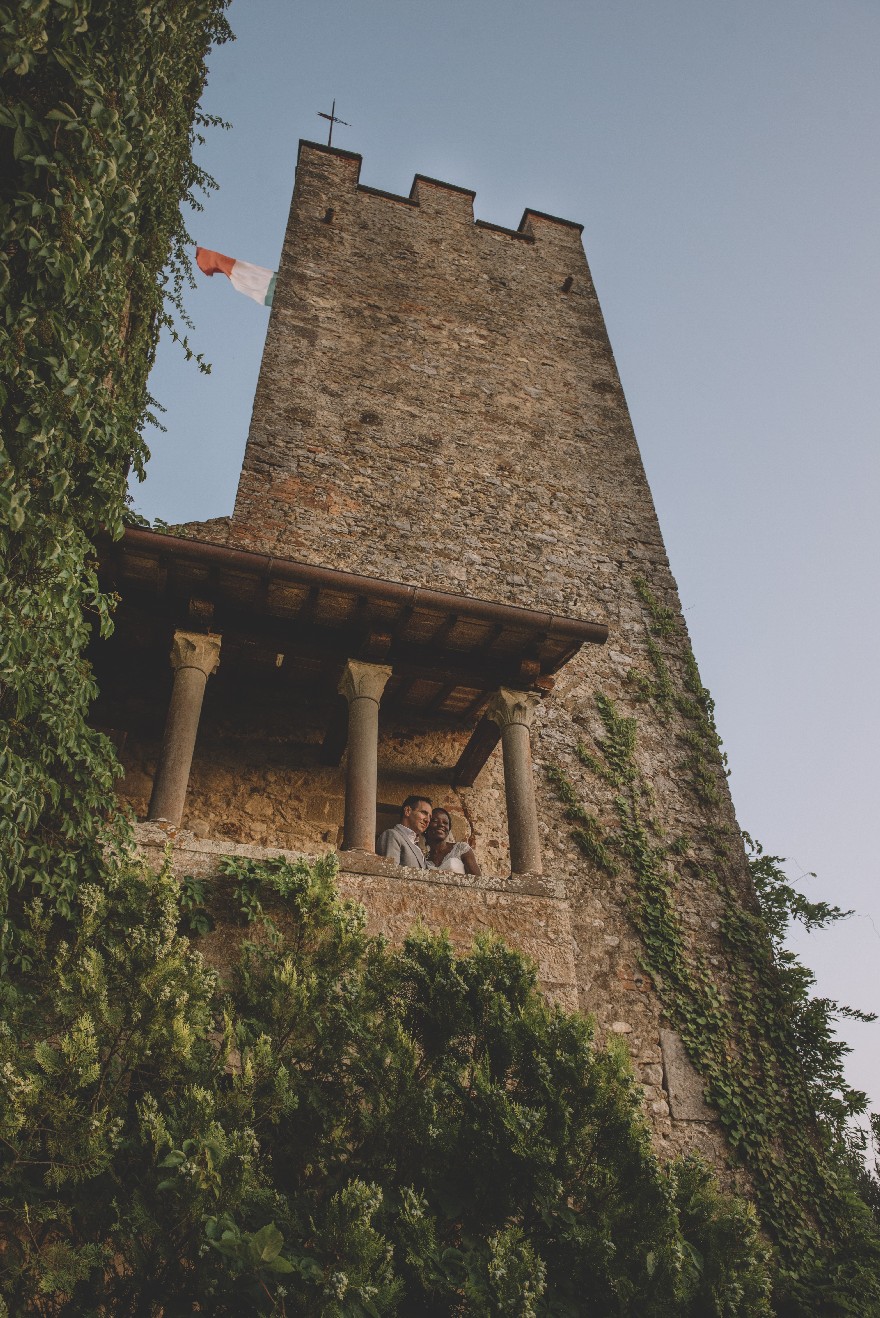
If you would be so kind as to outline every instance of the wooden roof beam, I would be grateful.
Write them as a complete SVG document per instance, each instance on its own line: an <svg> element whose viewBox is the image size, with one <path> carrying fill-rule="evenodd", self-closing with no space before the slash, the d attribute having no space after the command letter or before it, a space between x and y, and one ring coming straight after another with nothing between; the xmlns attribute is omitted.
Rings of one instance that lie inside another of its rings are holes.
<svg viewBox="0 0 880 1318"><path fill-rule="evenodd" d="M477 777L500 740L501 730L499 724L484 716L477 724L453 771L452 782L453 787L472 787Z"/></svg>

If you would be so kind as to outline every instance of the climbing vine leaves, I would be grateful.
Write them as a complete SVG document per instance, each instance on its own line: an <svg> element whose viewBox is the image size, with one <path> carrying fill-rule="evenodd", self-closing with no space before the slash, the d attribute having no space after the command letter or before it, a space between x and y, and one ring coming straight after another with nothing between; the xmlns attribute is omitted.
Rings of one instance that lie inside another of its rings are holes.
<svg viewBox="0 0 880 1318"><path fill-rule="evenodd" d="M208 46L227 37L223 0L178 0L172 4L113 4L106 0L18 0L0 6L0 160L0 288L4 309L0 353L0 836L3 946L12 957L23 902L37 894L63 917L71 916L79 884L99 879L124 830L113 795L114 759L109 742L88 727L86 714L96 691L83 652L92 627L106 633L111 625L111 602L99 592L93 543L97 533L120 534L129 469L141 473L148 453L141 432L149 407L146 383L160 327L173 325L188 267L180 205L210 180L191 162Z"/></svg>
<svg viewBox="0 0 880 1318"><path fill-rule="evenodd" d="M874 1313L880 1300L876 1269L879 1249L864 1206L851 1190L845 1170L847 1119L866 1110L866 1097L848 1087L841 1065L847 1047L834 1038L833 1020L850 1009L810 997L811 975L782 944L791 916L814 928L849 914L825 903L810 903L787 882L778 858L766 856L749 838L750 883L740 838L716 810L726 764L714 722L712 699L703 687L682 624L654 596L643 580L634 585L644 609L650 670L629 673L634 708L647 707L679 754L679 778L693 797L693 817L703 820L700 838L668 837L655 815L653 795L638 766L639 718L624 715L611 699L599 692L595 704L601 729L593 749L582 743L574 747L576 759L606 791L578 787L558 763L548 770L582 852L599 871L631 877L629 911L643 948L644 969L652 976L664 1006L705 1082L707 1095L753 1182L762 1218L778 1246L778 1300L784 1311L812 1314L862 1291L854 1313ZM694 937L680 915L678 890L685 875L720 907L716 953L710 960L706 941ZM603 819L583 805L583 796L609 802Z"/></svg>

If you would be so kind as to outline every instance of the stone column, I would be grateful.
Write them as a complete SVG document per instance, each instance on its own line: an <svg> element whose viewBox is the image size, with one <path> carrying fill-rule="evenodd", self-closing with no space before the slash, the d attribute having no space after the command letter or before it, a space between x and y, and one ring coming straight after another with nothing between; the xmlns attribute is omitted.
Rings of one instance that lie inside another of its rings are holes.
<svg viewBox="0 0 880 1318"><path fill-rule="evenodd" d="M338 688L348 702L349 715L348 728L343 848L375 852L379 701L392 672L391 667L349 659Z"/></svg>
<svg viewBox="0 0 880 1318"><path fill-rule="evenodd" d="M154 781L148 815L150 821L166 821L178 827L181 822L205 688L208 678L218 667L221 636L177 631L174 636L170 659L174 674L173 685L158 766Z"/></svg>
<svg viewBox="0 0 880 1318"><path fill-rule="evenodd" d="M512 873L542 873L542 866L531 754L530 731L535 709L540 702L540 695L503 687L494 696L486 712L487 717L497 723L501 731L511 864Z"/></svg>

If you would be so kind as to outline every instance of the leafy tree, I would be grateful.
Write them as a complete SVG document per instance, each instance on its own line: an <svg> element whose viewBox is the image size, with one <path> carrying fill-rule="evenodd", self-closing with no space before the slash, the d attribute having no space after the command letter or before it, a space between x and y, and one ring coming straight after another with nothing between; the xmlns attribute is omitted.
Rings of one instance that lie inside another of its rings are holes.
<svg viewBox="0 0 880 1318"><path fill-rule="evenodd" d="M849 1160L858 1193L871 1211L876 1225L880 1230L880 1155L880 1114L874 1112L869 1118L868 1130L856 1127L851 1134ZM870 1145L872 1155L870 1164L865 1160Z"/></svg>
<svg viewBox="0 0 880 1318"><path fill-rule="evenodd" d="M209 121L197 111L209 45L230 35L222 13L227 0L166 0L153 4L102 0L17 0L0 6L0 283L5 311L0 346L0 849L3 889L0 898L3 956L17 962L16 930L27 902L37 893L62 918L72 917L78 884L102 881L110 852L125 834L113 798L114 757L109 743L88 726L87 711L95 689L82 653L91 626L110 628L110 603L98 590L92 541L99 529L120 533L129 468L141 473L147 452L140 430L149 410L146 382L160 327L170 325L188 269L180 202L211 181L191 162L195 127Z"/></svg>
<svg viewBox="0 0 880 1318"><path fill-rule="evenodd" d="M876 1014L864 1012L829 999L811 996L816 977L784 943L792 921L799 923L809 932L848 918L854 913L823 901L811 901L789 880L783 868L784 858L767 854L760 844L744 833L750 871L774 965L776 983L785 1015L786 1025L799 1058L813 1110L827 1123L828 1129L843 1147L848 1136L847 1121L865 1113L868 1095L852 1089L846 1081L843 1061L852 1048L835 1035L835 1021L844 1017L870 1023L877 1019Z"/></svg>

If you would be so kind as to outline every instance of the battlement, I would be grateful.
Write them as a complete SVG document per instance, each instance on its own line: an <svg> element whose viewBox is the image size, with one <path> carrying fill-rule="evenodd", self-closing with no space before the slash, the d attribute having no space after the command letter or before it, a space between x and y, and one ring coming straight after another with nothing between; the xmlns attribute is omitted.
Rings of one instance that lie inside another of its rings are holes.
<svg viewBox="0 0 880 1318"><path fill-rule="evenodd" d="M297 176L304 174L322 174L329 185L386 201L460 223L469 223L479 230L500 234L530 243L547 238L562 239L574 235L579 243L583 228L582 224L530 208L525 208L517 230L484 220L475 220L473 209L475 191L421 174L415 174L409 195L398 194L360 183L362 158L359 154L301 139L297 159Z"/></svg>

